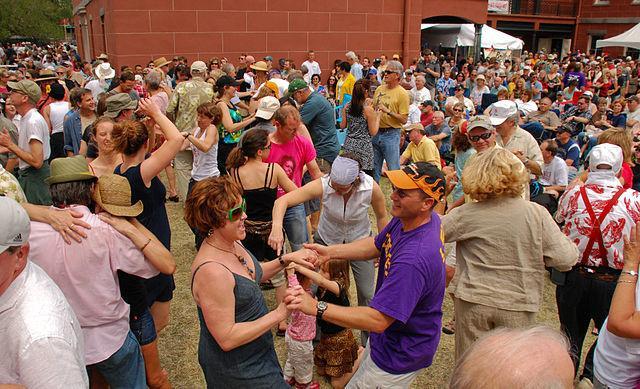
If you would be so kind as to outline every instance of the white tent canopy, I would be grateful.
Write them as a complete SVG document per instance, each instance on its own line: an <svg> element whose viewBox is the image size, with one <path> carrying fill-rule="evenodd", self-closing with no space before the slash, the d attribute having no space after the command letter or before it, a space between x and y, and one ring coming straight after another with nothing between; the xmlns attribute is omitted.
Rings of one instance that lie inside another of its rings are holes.
<svg viewBox="0 0 640 389"><path fill-rule="evenodd" d="M437 35L436 40L444 47L469 46L474 46L475 29L473 24L421 24L421 30L428 30L430 34ZM521 50L525 43L520 39L507 34L483 24L481 34L481 48L492 48L500 50Z"/></svg>
<svg viewBox="0 0 640 389"><path fill-rule="evenodd" d="M640 49L640 23L635 26L629 30L619 35L609 38L605 39L597 40L596 44L596 48L607 47L628 47L638 49Z"/></svg>

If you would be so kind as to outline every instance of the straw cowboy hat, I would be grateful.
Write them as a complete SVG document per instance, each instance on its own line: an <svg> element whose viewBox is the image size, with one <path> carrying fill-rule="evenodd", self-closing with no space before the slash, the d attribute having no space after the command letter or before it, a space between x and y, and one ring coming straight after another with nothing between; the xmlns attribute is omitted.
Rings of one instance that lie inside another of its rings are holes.
<svg viewBox="0 0 640 389"><path fill-rule="evenodd" d="M57 74L53 71L49 69L40 69L38 78L33 81L38 82L40 82L50 80L57 80L58 78Z"/></svg>
<svg viewBox="0 0 640 389"><path fill-rule="evenodd" d="M269 69L267 63L263 61L259 61L250 66L250 68L254 70L267 72Z"/></svg>
<svg viewBox="0 0 640 389"><path fill-rule="evenodd" d="M45 181L49 185L54 184L65 183L77 181L91 180L95 180L97 177L92 174L89 170L88 163L84 156L78 155L77 156L54 159L51 163L50 168L51 176L45 179Z"/></svg>
<svg viewBox="0 0 640 389"><path fill-rule="evenodd" d="M92 194L92 198L94 202L111 215L123 217L135 217L142 213L143 209L143 205L140 200L131 205L131 188L127 179L122 176L114 174L104 174L98 179L96 187Z"/></svg>
<svg viewBox="0 0 640 389"><path fill-rule="evenodd" d="M104 63L99 64L94 70L95 75L101 80L114 78L115 76L115 71L108 62L104 62Z"/></svg>
<svg viewBox="0 0 640 389"><path fill-rule="evenodd" d="M154 60L153 59L154 66L158 68L162 67L171 63L171 61L168 61L165 57L161 57Z"/></svg>

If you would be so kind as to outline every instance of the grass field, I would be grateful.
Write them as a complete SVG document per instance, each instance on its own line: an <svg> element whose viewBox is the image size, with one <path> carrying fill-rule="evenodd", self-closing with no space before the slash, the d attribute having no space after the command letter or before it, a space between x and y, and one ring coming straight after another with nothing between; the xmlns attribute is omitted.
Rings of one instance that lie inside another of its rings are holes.
<svg viewBox="0 0 640 389"><path fill-rule="evenodd" d="M172 251L178 264L175 276L176 289L172 303L170 325L160 334L159 347L163 365L168 371L173 388L201 388L205 387L202 373L197 360L197 349L199 330L196 308L191 296L190 287L190 265L196 253L193 242L193 235L183 219L183 203L168 203L167 208L172 229ZM432 366L421 372L414 384L413 388L443 388L447 386L454 363L454 336L443 334ZM555 288L548 280L545 284L543 304L537 316L537 321L559 329L559 325L554 295ZM444 316L443 323L447 322L452 318L453 306L451 299L447 296L443 305ZM286 354L283 339L274 336L276 350L283 366ZM271 310L275 307L274 291L268 291L264 293ZM351 302L356 301L354 282L351 282ZM595 338L589 334L585 343L587 350ZM383 179L383 192L389 193L388 183ZM323 388L331 388L327 383L319 380Z"/></svg>

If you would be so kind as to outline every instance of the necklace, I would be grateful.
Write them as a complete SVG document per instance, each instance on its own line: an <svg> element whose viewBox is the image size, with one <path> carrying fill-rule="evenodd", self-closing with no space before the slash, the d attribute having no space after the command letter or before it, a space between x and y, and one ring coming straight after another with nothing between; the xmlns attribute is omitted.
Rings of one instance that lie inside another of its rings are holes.
<svg viewBox="0 0 640 389"><path fill-rule="evenodd" d="M233 251L227 250L216 246L210 242L206 239L205 238L205 243L218 250L234 255L247 272L252 280L254 280L255 279L254 270L248 267L247 263L244 257L239 255ZM235 246L235 241L234 243L234 248Z"/></svg>

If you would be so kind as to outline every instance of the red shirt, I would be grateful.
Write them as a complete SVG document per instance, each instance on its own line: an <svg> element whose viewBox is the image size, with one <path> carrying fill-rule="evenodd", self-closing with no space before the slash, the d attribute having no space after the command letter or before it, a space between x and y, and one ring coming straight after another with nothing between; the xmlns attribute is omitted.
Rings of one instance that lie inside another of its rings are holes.
<svg viewBox="0 0 640 389"><path fill-rule="evenodd" d="M432 123L434 114L433 111L432 112L428 114L422 113L421 114L420 118L421 124L425 127L431 124Z"/></svg>

